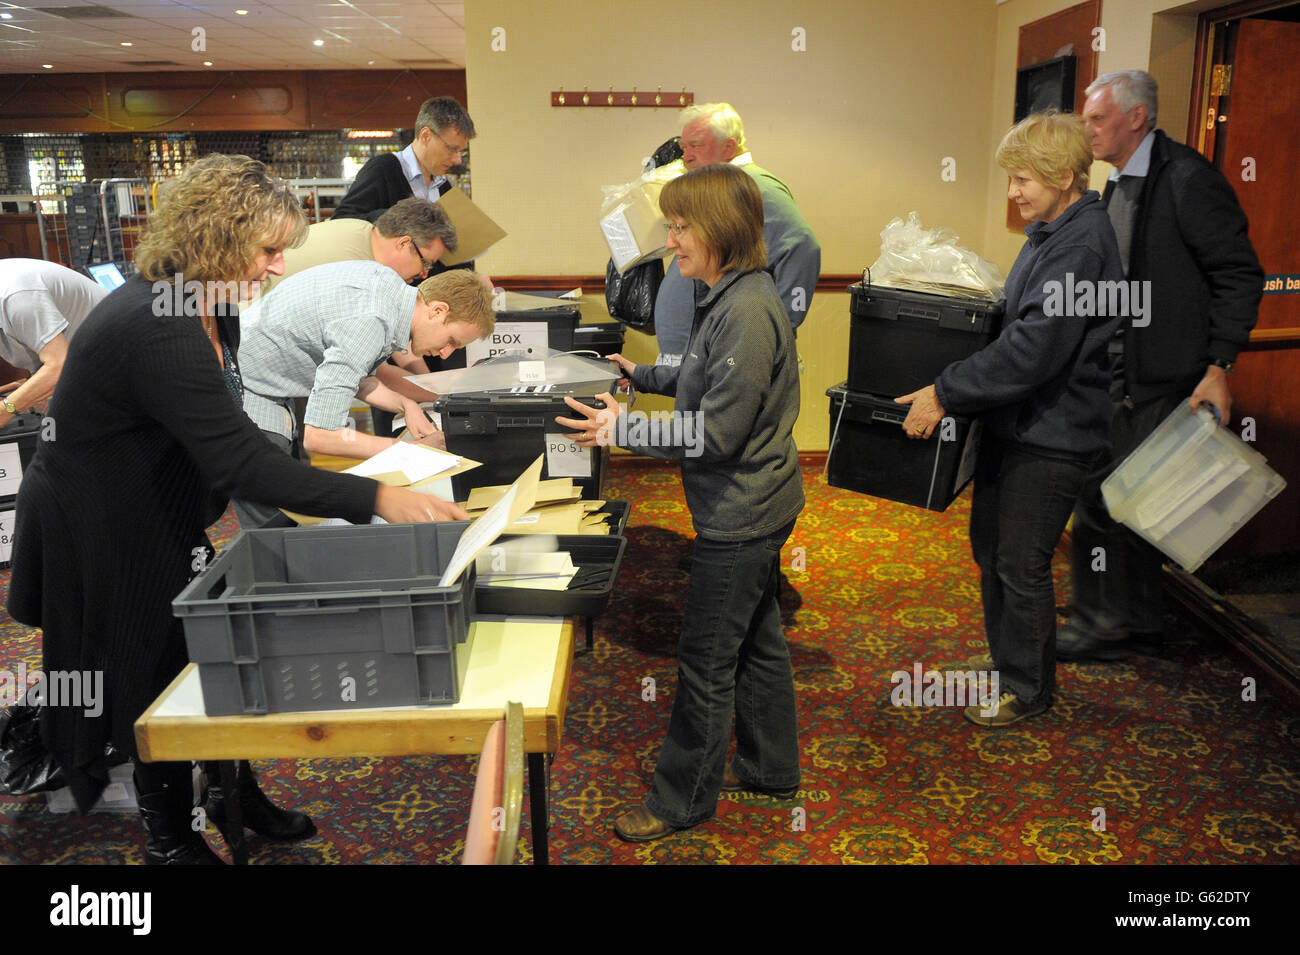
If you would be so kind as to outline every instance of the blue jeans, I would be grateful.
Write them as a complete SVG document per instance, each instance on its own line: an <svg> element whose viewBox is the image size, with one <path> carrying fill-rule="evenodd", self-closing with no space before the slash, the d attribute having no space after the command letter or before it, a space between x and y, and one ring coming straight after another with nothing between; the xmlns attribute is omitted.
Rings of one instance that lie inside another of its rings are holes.
<svg viewBox="0 0 1300 955"><path fill-rule="evenodd" d="M793 675L777 602L780 583L780 551L795 526L793 522L775 533L754 540L724 542L697 536L678 650L678 685L666 738L662 744L652 786L644 803L654 816L675 827L693 826L714 816L719 795L734 714L736 742L734 770L744 783L769 790L797 787L800 775Z"/></svg>
<svg viewBox="0 0 1300 955"><path fill-rule="evenodd" d="M1003 444L987 432L981 443L976 467L970 531L973 556L981 571L981 586L987 643L999 677L1000 692L1012 691L1024 703L1050 702L1055 688L1055 597L1051 567L1054 552L1089 471L1096 465L1086 461L1058 459L1034 454Z"/></svg>
<svg viewBox="0 0 1300 955"><path fill-rule="evenodd" d="M1101 493L1101 484L1128 455L1187 398L1180 393L1161 397L1131 410L1122 404L1115 404L1112 428L1112 451L1100 468L1088 476L1076 507L1072 541L1073 610L1068 626L1088 641L1122 641L1136 634L1160 632L1163 628L1162 565L1168 559L1151 544L1111 518ZM1106 559L1104 567L1095 563L1096 548L1102 548Z"/></svg>

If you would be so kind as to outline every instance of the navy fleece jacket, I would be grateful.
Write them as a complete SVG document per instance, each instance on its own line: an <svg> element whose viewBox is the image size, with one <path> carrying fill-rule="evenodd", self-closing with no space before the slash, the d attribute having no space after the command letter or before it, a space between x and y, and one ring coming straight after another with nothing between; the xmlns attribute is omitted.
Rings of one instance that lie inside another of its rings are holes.
<svg viewBox="0 0 1300 955"><path fill-rule="evenodd" d="M947 366L935 383L938 400L948 414L980 417L997 438L1026 450L1055 457L1089 457L1108 447L1112 410L1108 393L1110 376L1107 346L1123 316L1114 313L1116 304L1128 300L1127 313L1150 302L1147 295L1129 299L1126 288L1100 284L1125 282L1113 228L1097 193L1091 189L1050 223L1035 222L1026 229L1027 239L1007 279L1005 323L999 337L971 357Z"/></svg>

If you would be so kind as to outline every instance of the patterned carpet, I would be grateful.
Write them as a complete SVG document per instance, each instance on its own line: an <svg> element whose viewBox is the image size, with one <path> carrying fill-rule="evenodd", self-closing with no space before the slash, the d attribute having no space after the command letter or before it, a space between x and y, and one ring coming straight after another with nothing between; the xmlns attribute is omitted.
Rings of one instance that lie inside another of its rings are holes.
<svg viewBox="0 0 1300 955"><path fill-rule="evenodd" d="M574 863L1300 863L1300 720L1260 688L1258 700L1242 701L1243 668L1231 657L1203 650L1181 623L1170 622L1180 640L1164 657L1095 666L1060 665L1057 704L1046 714L1007 731L982 730L964 721L954 708L892 706L892 672L953 663L983 649L977 579L966 537L969 491L942 515L826 487L817 462L803 465L808 504L784 555L789 584L783 600L799 698L804 784L793 803L744 794L723 797L716 820L642 847L621 843L610 830L616 814L645 795L675 690L674 647L686 575L675 564L689 549L690 523L675 470L643 461L617 461L606 495L634 501L628 548L612 607L598 622L596 650L576 656L563 743L552 769L551 862ZM250 836L253 863L449 863L459 860L472 785L473 759L427 757L258 763L266 791L313 814L320 832L298 846L273 846ZM0 798L0 857L6 863L141 862L142 830L134 814L52 815L40 797ZM3 618L3 666L39 665L39 635ZM1058 602L1068 602L1068 566L1058 560ZM642 701L644 677L656 680L655 701ZM521 861L532 861L526 822L521 837ZM219 530L227 540L235 528L228 513Z"/></svg>

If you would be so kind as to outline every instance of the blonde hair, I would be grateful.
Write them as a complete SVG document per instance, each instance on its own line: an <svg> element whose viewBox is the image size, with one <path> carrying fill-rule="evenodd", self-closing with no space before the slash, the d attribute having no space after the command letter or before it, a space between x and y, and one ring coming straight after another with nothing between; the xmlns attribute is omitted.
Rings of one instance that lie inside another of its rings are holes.
<svg viewBox="0 0 1300 955"><path fill-rule="evenodd" d="M479 339L491 334L495 326L495 313L492 306L492 292L480 275L468 269L452 269L425 279L418 287L419 296L425 303L444 302L450 307L446 322L462 322L474 326L479 332Z"/></svg>
<svg viewBox="0 0 1300 955"><path fill-rule="evenodd" d="M666 184L660 195L660 207L664 215L684 219L708 252L716 256L719 271L747 271L764 268L768 262L764 238L764 212L761 193L753 178L733 164L715 164L692 170Z"/></svg>
<svg viewBox="0 0 1300 955"><path fill-rule="evenodd" d="M193 164L166 189L135 250L135 266L144 277L157 282L182 273L187 281L221 282L242 281L261 247L300 245L307 235L307 221L289 185L269 175L263 163L247 157L212 154Z"/></svg>
<svg viewBox="0 0 1300 955"><path fill-rule="evenodd" d="M1089 136L1081 117L1049 110L1030 115L1012 127L1004 136L997 150L996 161L1004 170L1028 169L1038 181L1058 189L1082 192L1086 189L1093 157Z"/></svg>

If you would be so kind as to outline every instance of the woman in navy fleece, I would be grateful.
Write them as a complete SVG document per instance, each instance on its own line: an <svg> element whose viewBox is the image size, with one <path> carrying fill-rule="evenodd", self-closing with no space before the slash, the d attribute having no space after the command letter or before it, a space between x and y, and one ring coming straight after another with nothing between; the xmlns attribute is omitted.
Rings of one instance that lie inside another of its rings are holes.
<svg viewBox="0 0 1300 955"><path fill-rule="evenodd" d="M1050 561L1085 478L1108 448L1111 413L1109 344L1123 319L1115 305L1131 300L1116 293L1124 278L1114 230L1097 192L1085 189L1093 158L1088 135L1077 116L1048 112L1029 116L1006 133L995 158L1009 175L1009 195L1029 223L1026 241L1007 280L1005 324L999 337L979 352L946 368L932 385L896 400L911 406L903 426L909 437L928 439L945 414L980 417L984 425L977 461L970 531L973 554L979 567L989 656L975 658L967 667L998 670L1001 697L965 708L964 716L979 725L999 728L1042 713L1051 705L1055 683L1055 600Z"/></svg>

